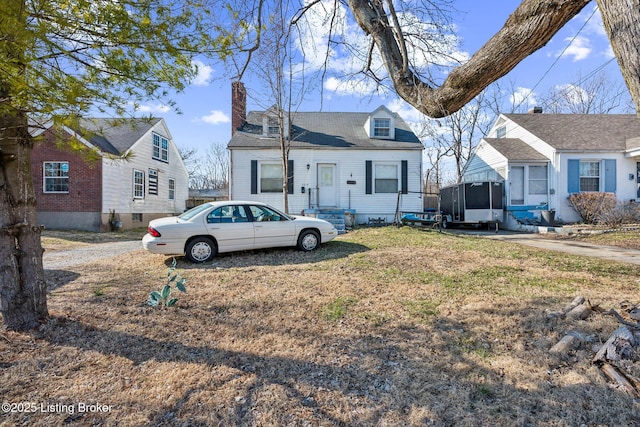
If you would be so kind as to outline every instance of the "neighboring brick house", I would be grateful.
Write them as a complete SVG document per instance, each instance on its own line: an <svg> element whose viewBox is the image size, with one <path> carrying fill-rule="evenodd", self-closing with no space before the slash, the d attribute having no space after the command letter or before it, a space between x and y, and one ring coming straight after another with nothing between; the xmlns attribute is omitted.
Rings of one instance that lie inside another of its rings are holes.
<svg viewBox="0 0 640 427"><path fill-rule="evenodd" d="M96 231L108 231L116 227L126 229L146 226L149 220L163 216L178 214L185 210L185 202L188 197L188 173L163 119L136 119L115 121L108 119L82 119L79 131L65 127L55 130L50 122L33 133L38 138L32 153L32 172L37 204L39 222L49 229L72 229Z"/></svg>

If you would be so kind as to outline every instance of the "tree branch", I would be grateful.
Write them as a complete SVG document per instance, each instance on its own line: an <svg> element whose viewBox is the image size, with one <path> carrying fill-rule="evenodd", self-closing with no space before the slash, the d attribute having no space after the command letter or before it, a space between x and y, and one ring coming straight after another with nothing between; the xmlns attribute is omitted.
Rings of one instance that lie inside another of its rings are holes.
<svg viewBox="0 0 640 427"><path fill-rule="evenodd" d="M410 70L403 72L406 56L395 37L394 29L388 22L382 3L378 0L349 0L349 6L356 20L362 29L373 38L398 95L426 115L436 118L443 117L457 111L490 84L506 74L525 58L545 45L555 33L588 4L591 0L524 0L516 10L507 20L501 30L495 35L466 63L454 69L440 87L436 88L421 80L419 76Z"/></svg>

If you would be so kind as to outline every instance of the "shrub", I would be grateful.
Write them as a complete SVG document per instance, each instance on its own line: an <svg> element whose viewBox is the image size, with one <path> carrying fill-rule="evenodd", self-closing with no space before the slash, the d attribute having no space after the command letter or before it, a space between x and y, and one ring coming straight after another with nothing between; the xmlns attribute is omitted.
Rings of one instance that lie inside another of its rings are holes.
<svg viewBox="0 0 640 427"><path fill-rule="evenodd" d="M171 298L172 290L172 283L178 291L186 293L185 284L187 280L178 273L174 273L177 263L174 257L172 263L168 271L167 276L168 277L167 282L160 291L152 291L149 297L148 304L153 307L160 306L170 307L176 304L178 300L177 298Z"/></svg>
<svg viewBox="0 0 640 427"><path fill-rule="evenodd" d="M590 224L599 224L609 226L617 226L625 223L637 221L637 207L633 204L624 204L619 202L614 193L586 192L572 194L568 197L569 201L585 223Z"/></svg>

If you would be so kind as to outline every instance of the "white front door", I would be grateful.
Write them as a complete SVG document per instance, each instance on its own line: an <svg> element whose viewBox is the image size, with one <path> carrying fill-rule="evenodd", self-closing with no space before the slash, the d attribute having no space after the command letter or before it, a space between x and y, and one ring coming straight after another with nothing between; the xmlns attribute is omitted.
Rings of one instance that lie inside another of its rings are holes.
<svg viewBox="0 0 640 427"><path fill-rule="evenodd" d="M525 205L524 179L524 166L512 166L510 170L510 205Z"/></svg>
<svg viewBox="0 0 640 427"><path fill-rule="evenodd" d="M319 207L337 207L337 189L338 191L336 172L336 164L318 164L318 201Z"/></svg>

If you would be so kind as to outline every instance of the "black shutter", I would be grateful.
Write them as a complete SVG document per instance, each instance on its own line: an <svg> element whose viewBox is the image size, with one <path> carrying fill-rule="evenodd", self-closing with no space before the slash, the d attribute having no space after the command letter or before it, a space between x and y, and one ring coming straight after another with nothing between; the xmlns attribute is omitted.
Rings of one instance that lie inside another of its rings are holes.
<svg viewBox="0 0 640 427"><path fill-rule="evenodd" d="M287 190L288 194L294 194L294 161L292 160L288 160L287 173Z"/></svg>
<svg viewBox="0 0 640 427"><path fill-rule="evenodd" d="M366 186L365 194L372 194L372 161L368 160L370 161L365 161L365 188Z"/></svg>
<svg viewBox="0 0 640 427"><path fill-rule="evenodd" d="M258 165L257 160L251 160L251 194L258 194Z"/></svg>
<svg viewBox="0 0 640 427"><path fill-rule="evenodd" d="M401 164L401 190L402 194L408 194L408 161L402 159Z"/></svg>

